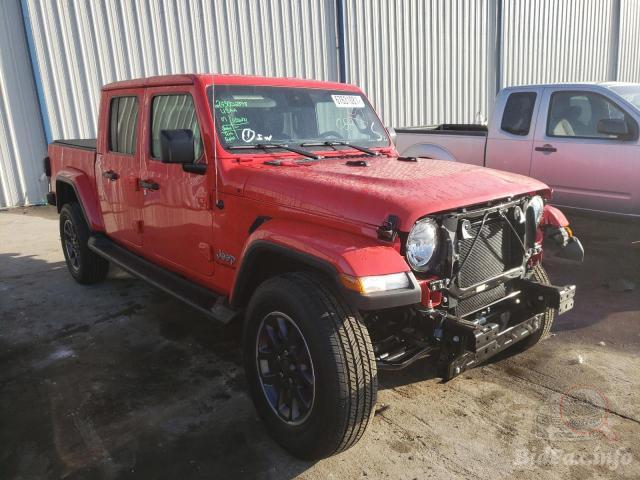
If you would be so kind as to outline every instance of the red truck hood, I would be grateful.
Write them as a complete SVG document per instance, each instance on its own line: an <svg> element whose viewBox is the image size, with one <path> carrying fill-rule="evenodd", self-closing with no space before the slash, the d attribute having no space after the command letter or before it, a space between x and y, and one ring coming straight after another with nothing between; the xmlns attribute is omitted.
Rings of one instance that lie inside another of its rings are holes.
<svg viewBox="0 0 640 480"><path fill-rule="evenodd" d="M247 180L244 191L246 196L262 202L276 203L316 214L332 216L376 226L381 224L390 213L400 217L400 230L408 231L417 219L427 214L450 210L512 196L533 192L548 191L548 187L535 179L498 170L447 161L421 159L417 162L399 161L395 158L364 158L369 166L347 166L345 157L314 162L276 166L262 165L252 168L252 173Z"/></svg>

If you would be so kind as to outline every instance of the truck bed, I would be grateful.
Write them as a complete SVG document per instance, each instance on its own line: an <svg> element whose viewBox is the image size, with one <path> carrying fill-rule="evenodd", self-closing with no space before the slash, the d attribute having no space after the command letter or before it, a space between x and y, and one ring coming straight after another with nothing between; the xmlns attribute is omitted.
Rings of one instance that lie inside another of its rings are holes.
<svg viewBox="0 0 640 480"><path fill-rule="evenodd" d="M412 156L455 161L477 165L484 166L484 154L488 131L486 126L477 124L440 124L442 125L401 128L396 129L397 137L397 151L404 156Z"/></svg>
<svg viewBox="0 0 640 480"><path fill-rule="evenodd" d="M439 125L407 127L403 127L395 129L397 133L431 134L452 135L485 136L488 134L488 129L486 125L476 124L439 124Z"/></svg>
<svg viewBox="0 0 640 480"><path fill-rule="evenodd" d="M79 148L96 151L96 141L95 137L90 139L65 139L57 140L52 143L58 144L67 147Z"/></svg>
<svg viewBox="0 0 640 480"><path fill-rule="evenodd" d="M67 140L57 140L48 145L48 153L51 175L51 190L56 193L57 184L57 180L61 174L65 178L74 178L81 174L85 177L89 184L95 188L96 139L71 139Z"/></svg>

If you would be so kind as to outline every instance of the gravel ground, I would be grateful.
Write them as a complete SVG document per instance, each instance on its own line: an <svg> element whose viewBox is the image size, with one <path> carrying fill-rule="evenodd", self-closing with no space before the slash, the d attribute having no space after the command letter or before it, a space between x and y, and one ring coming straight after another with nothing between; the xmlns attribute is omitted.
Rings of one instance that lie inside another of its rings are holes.
<svg viewBox="0 0 640 480"><path fill-rule="evenodd" d="M377 412L364 439L348 452L316 463L296 461L270 440L247 397L238 349L238 328L221 329L187 307L113 268L106 283L88 288L75 284L66 269L60 247L56 211L48 207L0 212L0 478L294 478L324 479L383 478L529 478L533 479L640 478L640 356L640 244L640 227L575 217L574 230L584 241L588 258L582 266L549 261L547 267L553 282L578 284L577 307L557 320L552 337L519 356L504 355L447 383L441 383L428 361L421 361L401 373L381 373Z"/></svg>

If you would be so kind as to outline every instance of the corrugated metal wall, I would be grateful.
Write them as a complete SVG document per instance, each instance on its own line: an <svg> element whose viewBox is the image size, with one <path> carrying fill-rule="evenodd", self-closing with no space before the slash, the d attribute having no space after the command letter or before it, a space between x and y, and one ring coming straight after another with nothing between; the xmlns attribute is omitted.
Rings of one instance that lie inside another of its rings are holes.
<svg viewBox="0 0 640 480"><path fill-rule="evenodd" d="M621 4L620 25L620 44L619 53L618 80L632 82L640 82L640 54L639 50L640 46L640 1L636 0L622 0Z"/></svg>
<svg viewBox="0 0 640 480"><path fill-rule="evenodd" d="M367 0L345 0L346 49L347 53L347 80L362 87L370 97L387 124L397 126L421 125L438 122L475 122L487 117L487 50L488 0L381 0L374 2Z"/></svg>
<svg viewBox="0 0 640 480"><path fill-rule="evenodd" d="M241 0L214 1L205 0L95 1L81 0L53 1L27 0L26 5L31 20L35 49L42 79L43 90L53 138L75 138L95 135L97 109L101 86L112 81L170 73L201 72L235 73L337 80L335 0Z"/></svg>
<svg viewBox="0 0 640 480"><path fill-rule="evenodd" d="M502 86L506 86L539 83L583 81L607 81L611 12L612 0L503 0L502 71Z"/></svg>
<svg viewBox="0 0 640 480"><path fill-rule="evenodd" d="M44 197L46 186L40 179L42 172L42 160L46 151L44 135L39 110L20 7L18 0L3 0L0 15L0 208L40 202Z"/></svg>
<svg viewBox="0 0 640 480"><path fill-rule="evenodd" d="M144 76L191 71L256 74L338 80L336 0L102 0L1 0L0 9L0 207L42 202L45 190L39 178L44 151L43 124L51 138L94 137L100 86L111 81ZM617 68L619 80L640 82L640 61L636 52L640 41L640 0L343 0L345 14L346 80L363 86L388 125L403 126L447 122L478 122L488 117L496 86L541 82L605 80ZM619 62L614 66L612 25L620 4ZM29 58L28 37L32 38L36 84ZM43 86L38 92L45 115L40 116L35 85Z"/></svg>

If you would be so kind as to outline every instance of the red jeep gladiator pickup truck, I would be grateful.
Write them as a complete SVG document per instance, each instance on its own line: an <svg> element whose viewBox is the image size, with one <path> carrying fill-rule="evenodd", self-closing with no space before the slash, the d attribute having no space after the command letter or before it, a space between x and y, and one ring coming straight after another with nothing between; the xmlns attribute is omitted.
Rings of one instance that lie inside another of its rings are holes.
<svg viewBox="0 0 640 480"><path fill-rule="evenodd" d="M60 140L51 144L44 164L52 187L47 199L59 210L62 247L70 273L81 285L104 281L111 262L223 323L244 321L243 352L248 386L255 406L274 438L295 455L313 460L347 449L361 438L374 410L377 392L377 370L398 370L428 356L437 363L439 373L446 381L506 348L528 348L548 334L555 315L572 308L575 286L552 287L541 263L543 238L559 249L573 236L563 214L546 204L550 188L534 179L471 165L398 156L388 134L364 94L356 86L315 81L220 75L174 75L119 82L103 86L97 140Z"/></svg>

